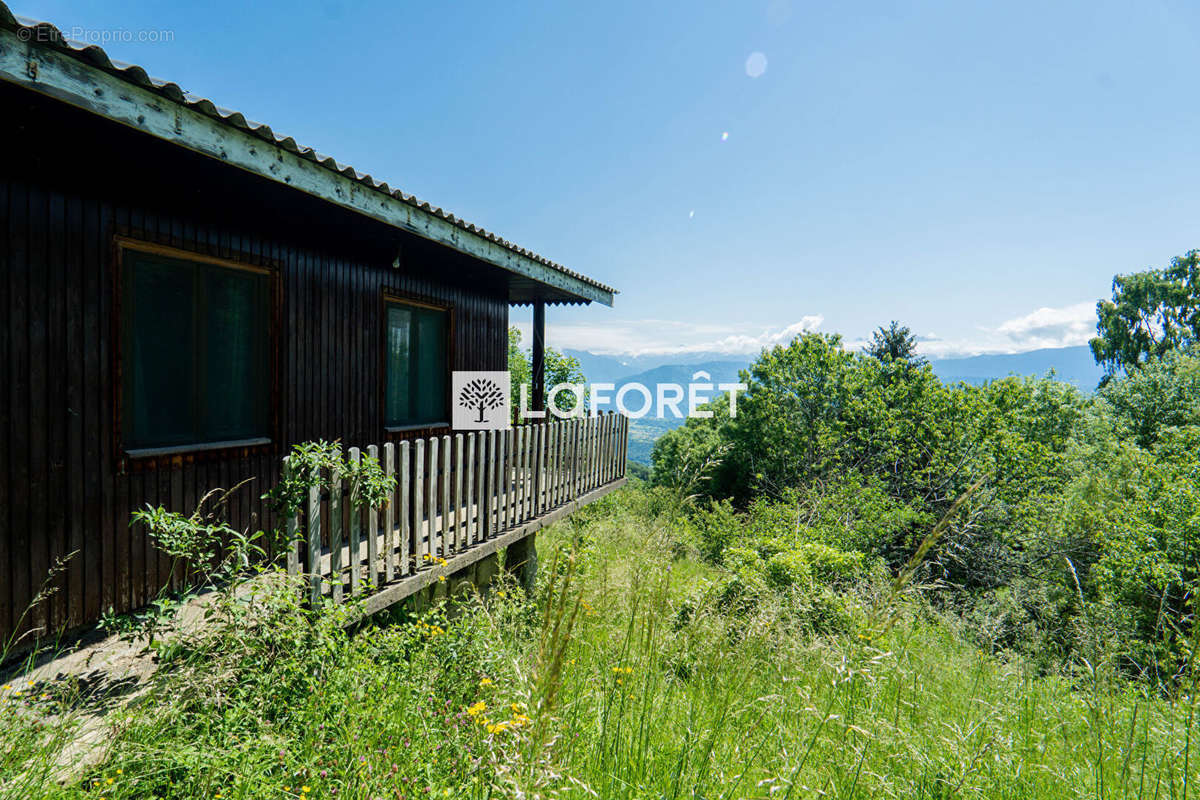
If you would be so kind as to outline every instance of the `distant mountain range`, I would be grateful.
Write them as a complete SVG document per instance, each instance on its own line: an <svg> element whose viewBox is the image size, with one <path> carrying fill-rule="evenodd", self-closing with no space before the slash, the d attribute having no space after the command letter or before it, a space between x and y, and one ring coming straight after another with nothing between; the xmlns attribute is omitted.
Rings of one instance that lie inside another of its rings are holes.
<svg viewBox="0 0 1200 800"><path fill-rule="evenodd" d="M930 359L934 372L945 382L964 382L977 385L1006 376L1044 376L1053 371L1056 379L1073 384L1085 391L1093 391L1104 373L1095 363L1087 345L1030 351L1014 354L983 355L956 358ZM650 356L607 355L568 349L563 353L577 358L588 381L594 383L613 383L619 388L626 383L638 382L652 388L659 383L688 384L697 370L709 373L712 384L737 381L739 370L747 368L752 357L737 358L717 353L694 353L682 355ZM648 465L654 442L664 433L682 424L684 420L643 418L630 423L629 459Z"/></svg>
<svg viewBox="0 0 1200 800"><path fill-rule="evenodd" d="M1097 386L1104 372L1095 362L1089 347L1081 346L1038 350L1014 354L988 355L930 360L935 373L945 382L961 381L977 384L1011 375L1028 376L1045 376L1053 369L1056 379L1073 384L1085 391L1091 391Z"/></svg>

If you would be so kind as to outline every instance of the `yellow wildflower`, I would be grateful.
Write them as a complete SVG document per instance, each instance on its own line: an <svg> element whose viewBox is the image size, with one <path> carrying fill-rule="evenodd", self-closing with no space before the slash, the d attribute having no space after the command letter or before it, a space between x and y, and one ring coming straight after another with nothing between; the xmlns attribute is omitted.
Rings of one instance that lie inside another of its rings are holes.
<svg viewBox="0 0 1200 800"><path fill-rule="evenodd" d="M479 687L485 687L493 685L493 680L485 677L485 678L481 679L479 683Z"/></svg>
<svg viewBox="0 0 1200 800"><path fill-rule="evenodd" d="M469 707L467 711L470 716L477 716L487 709L487 704L483 701L478 701Z"/></svg>
<svg viewBox="0 0 1200 800"><path fill-rule="evenodd" d="M439 575L438 577L438 581L440 582L444 582L446 580L446 576L444 575Z"/></svg>

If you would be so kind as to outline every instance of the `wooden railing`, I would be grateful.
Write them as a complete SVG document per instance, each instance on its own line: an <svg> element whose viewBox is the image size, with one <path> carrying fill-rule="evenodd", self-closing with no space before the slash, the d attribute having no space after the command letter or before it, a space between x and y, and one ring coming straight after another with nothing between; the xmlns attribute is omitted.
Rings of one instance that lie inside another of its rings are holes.
<svg viewBox="0 0 1200 800"><path fill-rule="evenodd" d="M366 454L378 458L385 473L396 476L396 491L381 508L351 509L348 481L333 476L329 491L311 487L306 508L286 521L293 545L288 552L288 572L307 575L309 600L315 604L325 595L340 604L349 596L374 594L382 587L429 570L442 575L454 571L455 563L474 550L623 479L625 472L628 420L618 414L603 415L516 426L507 430L459 433L367 447ZM351 462L363 458L360 448L349 448L346 455Z"/></svg>

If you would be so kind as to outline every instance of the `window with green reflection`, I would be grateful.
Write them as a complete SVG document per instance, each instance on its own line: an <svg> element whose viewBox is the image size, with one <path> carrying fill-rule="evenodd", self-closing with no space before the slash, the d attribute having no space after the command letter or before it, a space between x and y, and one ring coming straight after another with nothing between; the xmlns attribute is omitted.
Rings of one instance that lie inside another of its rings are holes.
<svg viewBox="0 0 1200 800"><path fill-rule="evenodd" d="M386 305L386 379L385 424L390 428L449 422L447 385L448 371L447 349L449 328L449 311L398 301L388 301Z"/></svg>
<svg viewBox="0 0 1200 800"><path fill-rule="evenodd" d="M123 248L121 313L122 331L122 440L126 450L183 446L270 437L270 274L257 269L227 266Z"/></svg>

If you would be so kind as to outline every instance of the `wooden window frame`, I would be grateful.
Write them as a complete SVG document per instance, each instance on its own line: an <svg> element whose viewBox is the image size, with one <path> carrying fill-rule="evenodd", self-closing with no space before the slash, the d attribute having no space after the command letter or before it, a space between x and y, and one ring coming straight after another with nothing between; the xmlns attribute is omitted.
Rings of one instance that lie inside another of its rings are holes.
<svg viewBox="0 0 1200 800"><path fill-rule="evenodd" d="M410 435L418 432L450 430L453 422L449 416L452 409L452 381L455 359L454 345L455 337L456 311L453 304L440 302L420 296L385 288L381 291L380 308L381 330L379 365L379 414L385 436L391 434ZM432 422L401 425L388 425L387 420L388 332L387 310L389 305L404 305L447 313L446 340L446 378L445 399L446 419Z"/></svg>
<svg viewBox="0 0 1200 800"><path fill-rule="evenodd" d="M113 425L114 450L120 471L158 468L162 459L174 464L189 463L199 460L249 456L269 452L279 438L279 374L280 362L279 351L282 297L282 270L277 266L269 266L210 255L198 249L187 249L123 235L114 235L113 243L111 350L113 354ZM242 439L138 448L127 448L124 439L125 410L124 403L124 258L127 250L195 263L256 273L268 277L268 353L269 357L267 435Z"/></svg>

